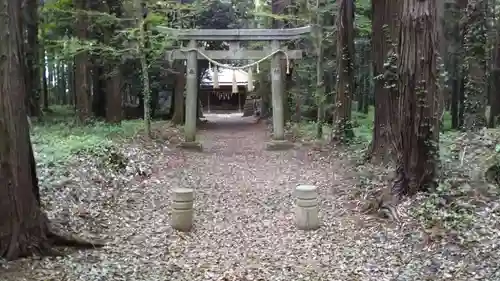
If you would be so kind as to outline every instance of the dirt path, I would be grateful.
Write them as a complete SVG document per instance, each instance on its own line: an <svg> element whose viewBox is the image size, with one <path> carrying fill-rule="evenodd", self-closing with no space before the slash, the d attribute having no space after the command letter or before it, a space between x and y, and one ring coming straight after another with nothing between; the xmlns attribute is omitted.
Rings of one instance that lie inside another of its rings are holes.
<svg viewBox="0 0 500 281"><path fill-rule="evenodd" d="M439 278L446 272L438 268L447 264L435 264L423 255L424 251L418 249L410 234L418 235L415 229L398 228L388 224L371 225L360 220L359 214L353 212L350 198L354 182L347 177L351 168L341 157L326 159L319 153L302 148L278 152L265 151L264 146L270 138L264 124L255 124L254 119L228 116L206 116L211 123L202 126L199 136L205 150L200 153L179 150L169 151L158 149L150 153L149 160L155 165L151 177L129 182L127 186L119 187L120 193L116 196L114 207L102 207L95 216L100 218L99 233L112 241L104 250L75 253L58 260L45 260L36 264L36 271L41 280L126 280L143 281L172 280L183 281L236 280L241 281L298 280L342 280L421 280L425 276L431 280L447 280ZM319 186L322 226L318 231L305 232L296 230L293 223L293 188L299 184L313 184ZM169 225L170 190L176 187L190 187L196 190L194 231L184 234L173 231ZM445 254L435 252L431 255ZM67 279L60 279L63 274Z"/></svg>
<svg viewBox="0 0 500 281"><path fill-rule="evenodd" d="M292 191L297 184L316 184L320 186L320 192L323 196L331 192L330 187L341 182L342 163L336 163L336 169L330 169L328 163L313 161L307 150L292 150L277 152L265 151L265 144L270 138L264 125L255 123L254 119L228 116L206 116L210 123L206 124L200 133L205 153L185 153L187 174L199 174L199 178L190 180L194 183L197 192L195 230L185 238L178 239L170 245L170 256L183 253L174 259L176 264L185 265L190 269L174 273L179 280L193 280L192 277L202 275L199 280L223 278L224 274L233 275L239 271L264 280L292 280L309 271L318 273L316 267L321 267L321 263L331 255L333 245L320 245L318 239L322 238L319 232L307 233L297 232L293 225L293 204ZM335 211L334 201L324 207ZM204 266L208 267L206 275L200 274Z"/></svg>

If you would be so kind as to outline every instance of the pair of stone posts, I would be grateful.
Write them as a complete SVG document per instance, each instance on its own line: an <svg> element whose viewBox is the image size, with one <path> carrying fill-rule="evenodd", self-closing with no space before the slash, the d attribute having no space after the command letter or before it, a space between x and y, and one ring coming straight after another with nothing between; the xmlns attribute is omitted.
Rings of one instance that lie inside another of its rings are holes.
<svg viewBox="0 0 500 281"><path fill-rule="evenodd" d="M295 204L295 223L297 228L301 230L314 230L320 227L317 187L309 185L299 185L295 190L296 203ZM193 189L183 188L178 188L173 190L172 215L171 224L174 229L185 232L190 231L193 224L193 209L194 193Z"/></svg>

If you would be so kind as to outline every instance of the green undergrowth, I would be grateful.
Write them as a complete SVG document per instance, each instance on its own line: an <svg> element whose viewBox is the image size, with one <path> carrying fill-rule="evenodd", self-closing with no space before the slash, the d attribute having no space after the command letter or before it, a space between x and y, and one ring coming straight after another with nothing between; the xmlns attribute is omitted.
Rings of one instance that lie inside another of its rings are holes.
<svg viewBox="0 0 500 281"><path fill-rule="evenodd" d="M31 139L34 147L38 166L48 166L48 167L65 163L73 157L82 154L101 155L113 150L114 142L133 137L142 129L142 120L123 121L121 125L110 125L100 121L94 121L84 125L78 125L74 117L74 112L70 109L62 107L51 108L51 112L45 114L43 120L33 122L33 126L31 130Z"/></svg>
<svg viewBox="0 0 500 281"><path fill-rule="evenodd" d="M371 142L373 130L374 114L374 107L371 105L367 114L362 112L354 111L352 113L352 123L355 137L350 143L357 146L361 145L365 146ZM294 123L288 124L287 129L293 134L295 138L306 141L310 141L316 139L317 122L313 121L304 121L298 124ZM451 129L451 116L449 112L445 112L443 119L443 122L441 130L444 134L453 133ZM324 124L323 131L323 140L328 140L332 131L332 124Z"/></svg>
<svg viewBox="0 0 500 281"><path fill-rule="evenodd" d="M352 120L355 137L354 141L358 143L369 143L372 138L373 125L374 115L374 107L370 106L368 114L356 111L353 111L352 116Z"/></svg>
<svg viewBox="0 0 500 281"><path fill-rule="evenodd" d="M360 144L369 143L372 137L373 121L374 110L371 106L367 115L361 112L353 111L352 116L352 121L355 138L352 141L352 143ZM287 128L294 136L296 138L303 141L311 141L316 138L317 122L313 121L305 121L298 123L288 124ZM325 123L323 126L323 140L326 141L331 137L332 130L333 128L331 124Z"/></svg>

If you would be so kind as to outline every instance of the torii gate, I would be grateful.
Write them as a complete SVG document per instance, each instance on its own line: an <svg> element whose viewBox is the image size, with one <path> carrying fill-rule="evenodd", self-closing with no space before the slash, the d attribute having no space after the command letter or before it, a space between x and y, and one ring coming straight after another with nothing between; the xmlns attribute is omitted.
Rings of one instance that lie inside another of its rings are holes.
<svg viewBox="0 0 500 281"><path fill-rule="evenodd" d="M201 150L201 145L196 140L197 102L198 87L197 68L197 60L261 60L271 56L272 102L273 114L273 141L269 143L268 148L272 149L289 147L284 137L284 114L283 87L280 61L285 57L287 62L291 59L302 59L302 50L284 50L280 42L297 39L311 32L311 26L288 29L176 29L157 26L157 30L171 34L178 40L188 42L187 47L167 52L167 59L186 59L186 103L184 132L185 140L182 146ZM197 46L197 41L225 41L229 42L230 50L207 51ZM270 46L261 50L247 50L239 46L241 41L270 41Z"/></svg>

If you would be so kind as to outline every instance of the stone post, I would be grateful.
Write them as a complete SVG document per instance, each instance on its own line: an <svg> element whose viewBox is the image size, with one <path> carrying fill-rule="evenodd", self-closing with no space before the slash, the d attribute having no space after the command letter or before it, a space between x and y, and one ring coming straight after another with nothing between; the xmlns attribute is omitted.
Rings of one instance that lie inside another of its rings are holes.
<svg viewBox="0 0 500 281"><path fill-rule="evenodd" d="M194 193L193 189L183 188L178 188L173 190L173 195L171 225L174 229L185 232L190 231L192 227L193 221L193 209Z"/></svg>
<svg viewBox="0 0 500 281"><path fill-rule="evenodd" d="M197 104L198 106L197 99L198 84L197 73L197 51L190 51L187 55L186 80L186 99L185 122L184 130L185 136L185 142L188 143L195 142L196 138ZM187 47L190 49L192 48L196 48L197 44L195 40L190 40Z"/></svg>
<svg viewBox="0 0 500 281"><path fill-rule="evenodd" d="M295 220L297 228L303 230L314 230L320 227L319 217L318 195L316 186L308 185L298 185L295 190L296 201L295 212Z"/></svg>

